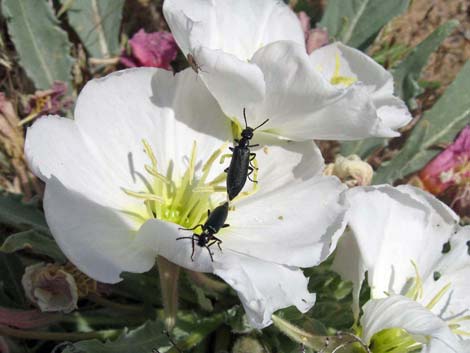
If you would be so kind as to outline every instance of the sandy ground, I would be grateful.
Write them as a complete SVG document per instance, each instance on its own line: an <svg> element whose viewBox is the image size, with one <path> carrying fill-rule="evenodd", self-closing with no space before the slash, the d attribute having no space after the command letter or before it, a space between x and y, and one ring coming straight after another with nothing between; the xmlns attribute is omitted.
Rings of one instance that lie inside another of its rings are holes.
<svg viewBox="0 0 470 353"><path fill-rule="evenodd" d="M470 59L470 0L413 0L408 12L392 21L387 27L381 40L389 41L392 40L396 43L404 44L411 47L415 46L424 39L435 29L440 25L451 19L456 19L460 21L460 25L456 31L444 41L436 53L432 55L426 68L423 73L422 78L431 81L438 81L442 84L439 90L440 94L453 80L465 62Z"/></svg>

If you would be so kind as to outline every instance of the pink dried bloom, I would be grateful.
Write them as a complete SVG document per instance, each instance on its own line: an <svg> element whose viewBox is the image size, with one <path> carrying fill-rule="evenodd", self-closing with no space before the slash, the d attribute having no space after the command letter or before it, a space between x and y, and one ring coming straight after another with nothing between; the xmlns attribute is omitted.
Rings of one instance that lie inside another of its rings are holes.
<svg viewBox="0 0 470 353"><path fill-rule="evenodd" d="M140 66L163 68L168 70L172 70L170 63L176 58L178 48L173 36L171 33L163 31L158 32L146 33L142 28L128 41L131 49L131 53L129 56L125 51L121 55L120 60L122 64L128 67L142 67Z"/></svg>
<svg viewBox="0 0 470 353"><path fill-rule="evenodd" d="M316 28L314 29L309 31L308 35L306 39L306 45L307 53L309 54L313 52L313 51L326 45L329 43L329 37L328 32L326 28Z"/></svg>
<svg viewBox="0 0 470 353"><path fill-rule="evenodd" d="M311 54L314 50L329 44L329 37L328 32L326 28L319 28L311 29L310 21L311 19L304 11L300 11L297 15L299 19L303 32L304 31L307 54Z"/></svg>
<svg viewBox="0 0 470 353"><path fill-rule="evenodd" d="M466 126L460 133L455 141L447 147L444 151L439 154L419 172L419 176L426 190L436 195L440 195L451 186L462 186L470 183L470 126Z"/></svg>
<svg viewBox="0 0 470 353"><path fill-rule="evenodd" d="M41 115L62 113L73 105L73 99L67 95L67 84L60 81L55 81L50 89L42 91L36 91L34 95L29 100L25 110L27 117L20 122L24 124Z"/></svg>
<svg viewBox="0 0 470 353"><path fill-rule="evenodd" d="M311 28L311 24L310 23L311 19L306 12L302 11L300 11L297 15L299 19L300 23L306 39L308 38L309 32Z"/></svg>

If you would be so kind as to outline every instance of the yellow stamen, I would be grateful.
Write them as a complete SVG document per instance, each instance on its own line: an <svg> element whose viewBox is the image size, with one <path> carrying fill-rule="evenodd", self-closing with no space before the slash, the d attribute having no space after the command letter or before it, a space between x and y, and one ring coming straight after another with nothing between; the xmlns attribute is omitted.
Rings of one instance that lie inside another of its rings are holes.
<svg viewBox="0 0 470 353"><path fill-rule="evenodd" d="M426 306L430 311L437 303L442 297L450 288L451 287L451 283L448 283L447 285L442 288Z"/></svg>
<svg viewBox="0 0 470 353"><path fill-rule="evenodd" d="M124 189L126 188L121 188L123 192L130 196L135 197L141 199L155 201L162 203L163 202L163 198L154 194L141 192L135 192L130 190Z"/></svg>
<svg viewBox="0 0 470 353"><path fill-rule="evenodd" d="M149 143L144 139L142 139L142 144L143 142L145 152L146 154L149 158L151 162L153 169L156 169L157 167L157 160Z"/></svg>
<svg viewBox="0 0 470 353"><path fill-rule="evenodd" d="M357 81L357 78L351 77L341 76L340 73L341 61L340 54L336 52L335 63L335 67L333 75L331 79L330 78L330 83L334 85L343 85L347 87L351 85Z"/></svg>
<svg viewBox="0 0 470 353"><path fill-rule="evenodd" d="M412 260L411 261L412 265L415 271L416 276L413 280L413 284L406 295L407 297L416 301L417 301L417 299L421 298L423 293L423 283L418 270L416 263Z"/></svg>

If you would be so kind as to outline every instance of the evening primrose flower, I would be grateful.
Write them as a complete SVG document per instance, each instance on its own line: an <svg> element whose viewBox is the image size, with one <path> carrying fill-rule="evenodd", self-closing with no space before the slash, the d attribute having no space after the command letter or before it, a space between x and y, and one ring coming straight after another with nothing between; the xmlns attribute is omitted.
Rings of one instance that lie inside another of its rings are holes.
<svg viewBox="0 0 470 353"><path fill-rule="evenodd" d="M307 279L299 268L317 265L330 253L343 227L344 208L338 200L344 188L336 178L321 176L323 160L316 146L311 142L293 144L287 142L266 146L261 137L256 159L258 183L249 185L231 204L226 223L231 225L217 233L223 250L211 246L212 256L206 248L195 246L193 260L191 240L176 238L193 234L178 228L191 228L208 220L207 212L226 201L225 172L227 162L219 163L232 138L231 124L195 73L190 68L175 75L164 70L142 68L116 72L104 78L90 81L80 93L75 110L75 120L51 116L41 118L27 131L26 154L33 171L46 183L44 203L46 217L52 233L64 253L81 271L100 282L115 283L121 280L120 272L144 272L153 267L156 256L161 256L178 265L194 271L216 273L237 291L252 325L259 328L268 325L275 310L293 305L303 312L310 310L316 296L307 291Z"/></svg>
<svg viewBox="0 0 470 353"><path fill-rule="evenodd" d="M469 343L461 340L470 335L470 302L468 280L470 273L470 227L459 228L457 215L443 203L421 190L407 186L395 188L388 186L354 188L348 192L346 198L351 207L346 217L351 231L344 235L338 247L333 267L346 279L353 281L355 312L357 317L359 291L367 270L367 280L371 290L371 300L363 307L364 313L360 321L363 338L368 342L372 339L373 353L391 352L395 353L421 349L421 352L469 352L463 347Z"/></svg>
<svg viewBox="0 0 470 353"><path fill-rule="evenodd" d="M298 141L316 139L330 139L351 140L374 136L390 137L399 135L393 130L409 122L410 116L403 102L393 95L393 82L390 74L362 53L340 45L327 46L314 51L309 58L306 52L304 35L300 23L293 12L281 1L263 0L254 2L250 0L216 1L167 0L164 4L164 14L178 44L185 55L189 55L202 80L216 99L227 116L243 125L242 111L245 107L251 126L257 126L269 116L270 120L257 133L264 132L277 137Z"/></svg>

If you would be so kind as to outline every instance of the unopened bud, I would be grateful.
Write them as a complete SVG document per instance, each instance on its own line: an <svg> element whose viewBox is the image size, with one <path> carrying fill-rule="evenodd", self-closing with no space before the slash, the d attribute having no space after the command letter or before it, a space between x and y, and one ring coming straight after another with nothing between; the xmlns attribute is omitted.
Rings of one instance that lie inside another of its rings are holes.
<svg viewBox="0 0 470 353"><path fill-rule="evenodd" d="M51 264L38 263L27 267L22 278L22 284L28 299L33 303L39 307L41 311L60 311L68 313L77 308L78 294L77 285L73 276L69 273L63 270L60 266Z"/></svg>
<svg viewBox="0 0 470 353"><path fill-rule="evenodd" d="M336 158L335 163L328 164L325 168L324 175L335 175L349 187L370 185L373 177L373 168L366 162L361 160L359 156L353 155L346 157L339 155Z"/></svg>
<svg viewBox="0 0 470 353"><path fill-rule="evenodd" d="M248 336L245 336L238 338L234 345L232 349L232 353L265 353L265 351L263 347L260 342L256 339L252 337Z"/></svg>

